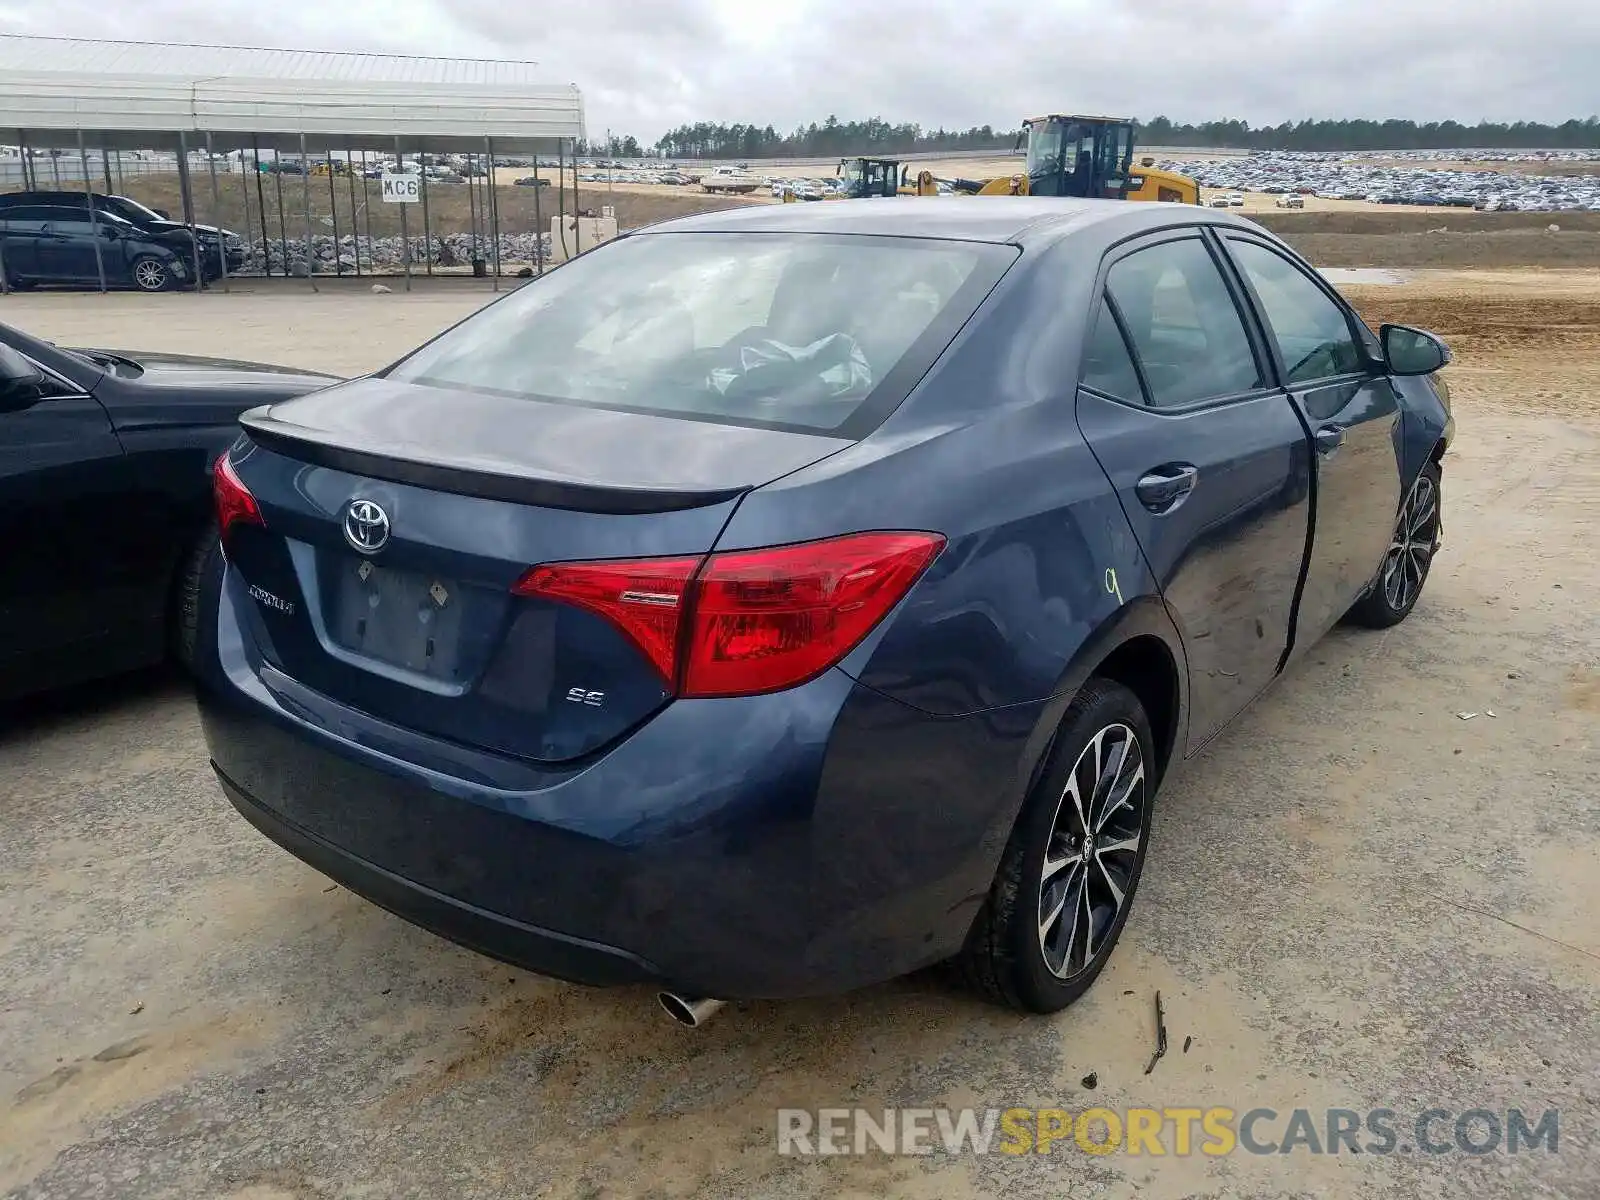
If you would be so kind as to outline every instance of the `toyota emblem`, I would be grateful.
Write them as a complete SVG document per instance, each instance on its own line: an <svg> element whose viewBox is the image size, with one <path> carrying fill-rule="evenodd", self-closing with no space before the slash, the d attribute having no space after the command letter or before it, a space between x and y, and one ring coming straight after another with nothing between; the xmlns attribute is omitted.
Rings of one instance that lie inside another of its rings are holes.
<svg viewBox="0 0 1600 1200"><path fill-rule="evenodd" d="M350 545L359 552L366 554L375 554L385 546L390 536L390 520L384 509L374 501L358 498L348 504L344 519L344 534Z"/></svg>

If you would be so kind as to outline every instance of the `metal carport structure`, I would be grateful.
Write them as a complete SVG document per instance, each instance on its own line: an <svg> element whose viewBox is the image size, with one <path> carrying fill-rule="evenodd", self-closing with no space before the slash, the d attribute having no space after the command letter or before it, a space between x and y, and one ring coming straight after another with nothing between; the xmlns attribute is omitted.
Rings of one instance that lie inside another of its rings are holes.
<svg viewBox="0 0 1600 1200"><path fill-rule="evenodd" d="M75 145L86 191L90 191L87 147L108 151L158 148L176 150L187 224L195 223L188 168L189 152L206 149L216 198L215 153L248 149L301 154L308 276L314 288L308 146L378 149L395 154L483 154L492 181L487 193L498 286L499 235L492 177L495 154L561 153L569 142L585 137L581 95L575 84L554 84L531 62L0 35L0 139L20 146L27 171L29 145ZM403 255L409 273L410 238L403 233Z"/></svg>

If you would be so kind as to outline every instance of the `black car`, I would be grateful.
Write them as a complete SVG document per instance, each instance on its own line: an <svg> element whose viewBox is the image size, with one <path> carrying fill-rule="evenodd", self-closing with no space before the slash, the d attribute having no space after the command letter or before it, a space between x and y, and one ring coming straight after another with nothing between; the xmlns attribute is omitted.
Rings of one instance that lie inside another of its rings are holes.
<svg viewBox="0 0 1600 1200"><path fill-rule="evenodd" d="M97 192L92 194L95 211L119 217L160 240L166 240L192 257L189 240L194 235L199 237L203 268L208 278L220 273L218 262L218 242L222 242L227 258L227 268L231 272L243 266L247 255L243 242L235 232L210 225L197 224L193 225L171 219L167 212L146 206L128 197ZM11 208L42 205L87 211L89 195L81 191L60 190L36 191L0 194L0 216Z"/></svg>
<svg viewBox="0 0 1600 1200"><path fill-rule="evenodd" d="M153 292L194 285L193 247L187 235L152 235L111 214L99 214L92 223L87 210L39 205L0 209L0 265L11 288L26 288L40 284L77 286L96 285L103 270L107 285Z"/></svg>
<svg viewBox="0 0 1600 1200"><path fill-rule="evenodd" d="M236 436L238 414L259 404L291 398L333 382L327 375L254 364L167 355L123 355L91 350L65 350L0 324L0 594L0 700L154 663L170 652L185 662L191 645L196 587L213 543L211 464Z"/></svg>

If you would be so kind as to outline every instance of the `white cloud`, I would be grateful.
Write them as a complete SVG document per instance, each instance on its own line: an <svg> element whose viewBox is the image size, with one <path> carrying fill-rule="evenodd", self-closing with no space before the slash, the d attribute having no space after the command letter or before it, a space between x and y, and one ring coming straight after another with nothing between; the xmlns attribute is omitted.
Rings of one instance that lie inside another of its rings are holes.
<svg viewBox="0 0 1600 1200"><path fill-rule="evenodd" d="M76 0L0 0L0 28L6 31L367 51L537 59L553 80L576 82L585 94L590 130L630 132L648 141L680 122L750 120L784 129L834 113L845 119L874 115L931 126L1013 125L1026 115L1049 110L1100 111L1195 120L1237 116L1257 124L1306 117L1388 117L1558 121L1595 112L1594 64L1600 61L1600 8L1590 0L1530 0L1518 5L1467 0L1124 0L1114 9L1096 0L784 0L576 0L572 4L519 5L487 0L144 0L133 6Z"/></svg>

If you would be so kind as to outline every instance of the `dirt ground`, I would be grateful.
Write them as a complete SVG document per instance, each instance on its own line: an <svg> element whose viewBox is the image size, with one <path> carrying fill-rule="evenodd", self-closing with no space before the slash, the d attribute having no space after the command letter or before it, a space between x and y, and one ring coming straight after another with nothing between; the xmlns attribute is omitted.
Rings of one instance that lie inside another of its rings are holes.
<svg viewBox="0 0 1600 1200"><path fill-rule="evenodd" d="M190 695L166 676L101 685L0 716L0 1194L22 1198L199 1196L259 1200L394 1196L1007 1198L1592 1197L1600 1193L1600 620L1594 518L1600 491L1600 272L1423 273L1398 286L1351 289L1368 319L1413 319L1449 337L1459 441L1445 462L1445 543L1416 612L1387 634L1340 629L1162 790L1143 888L1114 961L1083 1003L1049 1020L1007 1015L925 975L833 1000L735 1005L698 1033L669 1024L641 989L595 993L510 970L421 932L337 888L256 834L223 801L209 773ZM1561 1112L1557 1153L1102 1157L1060 1143L1050 1155L794 1158L774 1152L778 1107L989 1106L1323 1107ZM413 296L262 291L228 297L33 296L0 302L2 318L60 340L228 353L354 372L380 364L487 296L439 286ZM1172 1047L1150 1072L1156 991L1162 995Z"/></svg>

